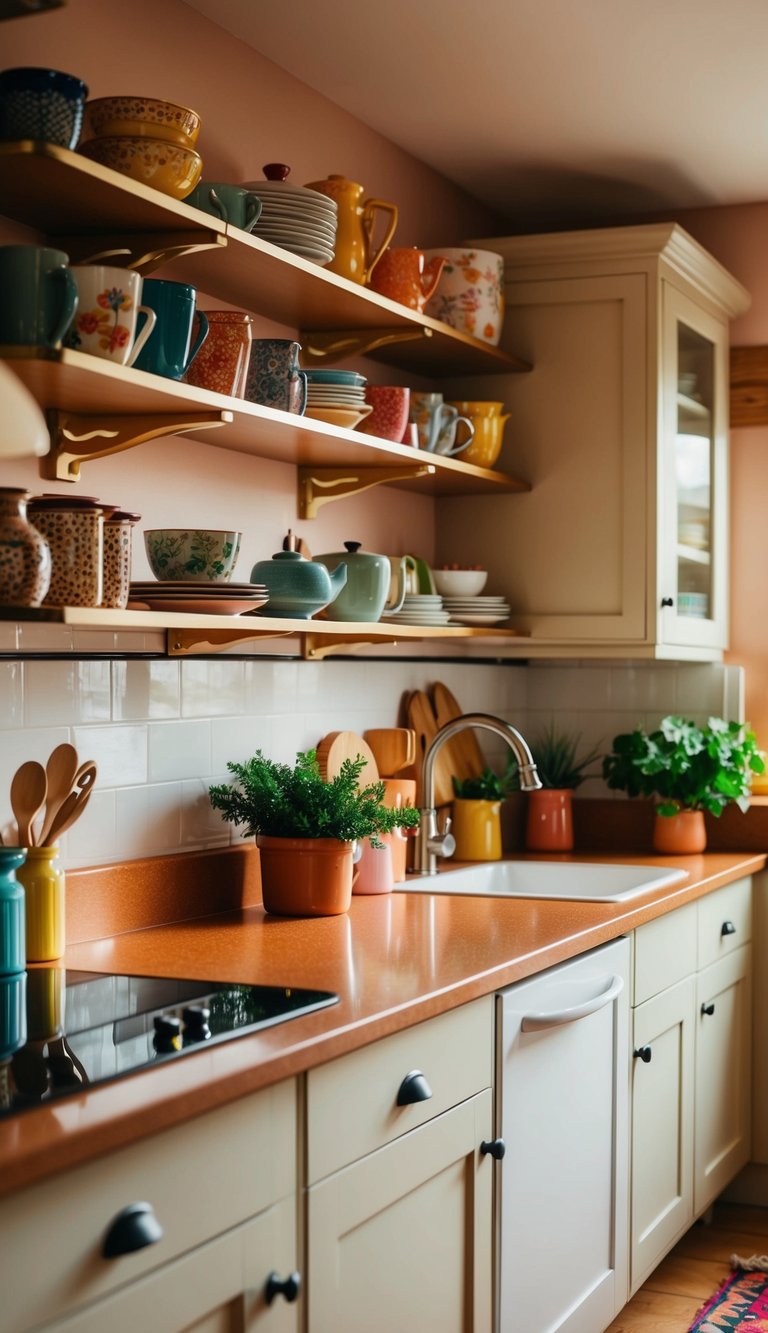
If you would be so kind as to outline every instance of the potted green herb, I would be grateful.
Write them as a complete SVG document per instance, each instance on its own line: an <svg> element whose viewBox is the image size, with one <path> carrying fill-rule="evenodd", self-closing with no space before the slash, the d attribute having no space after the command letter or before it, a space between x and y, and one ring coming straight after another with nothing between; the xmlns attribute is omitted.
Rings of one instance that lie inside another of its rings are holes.
<svg viewBox="0 0 768 1333"><path fill-rule="evenodd" d="M574 845L572 803L573 792L590 776L584 771L600 757L598 748L579 754L580 734L558 733L552 724L529 744L543 788L527 793L526 848L537 851L571 851ZM518 786L516 765L513 760L508 770L509 781L514 788Z"/></svg>
<svg viewBox="0 0 768 1333"><path fill-rule="evenodd" d="M727 804L734 802L744 811L748 807L752 774L765 772L765 764L758 750L755 735L741 723L711 717L703 728L678 716L666 716L655 731L648 733L641 729L614 737L612 752L603 760L603 775L610 788L627 791L628 795L655 798L654 849L663 852L701 852L706 845L705 811L718 818Z"/></svg>
<svg viewBox="0 0 768 1333"><path fill-rule="evenodd" d="M484 861L501 859L502 848L500 814L501 802L508 793L509 785L506 778L501 778L488 767L480 775L464 779L452 778L455 796L453 807L453 830L456 841L455 855L457 859L469 861Z"/></svg>
<svg viewBox="0 0 768 1333"><path fill-rule="evenodd" d="M264 909L275 914L308 916L335 915L349 910L355 843L367 837L378 847L378 834L391 832L395 827L415 827L420 815L414 807L389 808L383 804L384 785L381 781L361 787L359 778L366 761L362 756L343 762L338 776L327 781L322 778L314 749L297 755L295 767L269 761L259 750L246 763L227 763L236 782L209 788L212 806L221 812L225 820L243 826L245 836L255 836L260 853Z"/></svg>

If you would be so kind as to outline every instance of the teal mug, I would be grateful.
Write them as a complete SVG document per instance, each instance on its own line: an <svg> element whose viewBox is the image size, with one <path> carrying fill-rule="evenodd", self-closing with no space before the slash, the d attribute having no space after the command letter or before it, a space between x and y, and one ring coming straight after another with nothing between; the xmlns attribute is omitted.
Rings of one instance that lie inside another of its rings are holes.
<svg viewBox="0 0 768 1333"><path fill-rule="evenodd" d="M78 289L69 267L69 256L61 250L33 245L0 245L0 344L58 348L76 313L78 301Z"/></svg>
<svg viewBox="0 0 768 1333"><path fill-rule="evenodd" d="M148 278L143 281L142 299L144 304L154 311L157 317L155 326L134 363L134 368L180 381L208 336L208 321L204 312L196 310L196 288L190 285L171 281ZM193 322L197 314L198 326L194 342L192 338Z"/></svg>
<svg viewBox="0 0 768 1333"><path fill-rule="evenodd" d="M262 202L256 194L241 186L219 182L201 181L191 193L183 199L185 203L222 219L225 223L249 232L256 225L262 210Z"/></svg>

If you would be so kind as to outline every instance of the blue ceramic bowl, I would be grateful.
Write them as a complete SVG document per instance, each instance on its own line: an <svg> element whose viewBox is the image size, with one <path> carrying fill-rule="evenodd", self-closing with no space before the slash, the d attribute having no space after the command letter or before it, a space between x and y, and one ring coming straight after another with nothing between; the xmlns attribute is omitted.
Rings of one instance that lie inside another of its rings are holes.
<svg viewBox="0 0 768 1333"><path fill-rule="evenodd" d="M86 84L77 77L59 71L34 68L14 68L0 72L0 139L6 141L31 140L53 144L73 150L78 142L82 128L84 104L89 92Z"/></svg>

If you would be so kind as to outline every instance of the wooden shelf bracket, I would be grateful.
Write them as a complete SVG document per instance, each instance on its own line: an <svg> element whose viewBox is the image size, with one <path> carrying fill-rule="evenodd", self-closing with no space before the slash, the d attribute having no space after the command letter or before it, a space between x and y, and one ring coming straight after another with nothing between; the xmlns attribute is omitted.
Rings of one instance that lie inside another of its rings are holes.
<svg viewBox="0 0 768 1333"><path fill-rule="evenodd" d="M45 479L75 482L80 480L80 463L118 453L160 436L178 434L192 430L211 429L231 423L233 419L232 411L201 412L191 419L191 414L104 415L92 416L54 410L47 413L52 450L40 460L40 473Z"/></svg>
<svg viewBox="0 0 768 1333"><path fill-rule="evenodd" d="M237 627L217 629L191 629L167 630L167 651L169 657L180 657L221 652L228 648L241 644L269 638L289 637L296 634L296 629L273 629L262 627L269 622L254 623L254 618L245 617L243 627Z"/></svg>
<svg viewBox="0 0 768 1333"><path fill-rule="evenodd" d="M329 358L338 358L354 356L365 356L380 347L392 343L400 343L431 338L433 331L427 327L404 327L398 328L386 327L328 331L303 331L298 335L302 346L302 362L308 365L319 365Z"/></svg>
<svg viewBox="0 0 768 1333"><path fill-rule="evenodd" d="M374 467L353 469L300 466L298 470L298 517L302 519L315 518L323 505L378 485L392 484L398 481L432 475L436 470L433 464L418 464L413 466Z"/></svg>
<svg viewBox="0 0 768 1333"><path fill-rule="evenodd" d="M306 633L302 639L302 659L309 661L322 661L326 656L353 655L362 647L372 644L394 644L398 642L394 632L392 637L383 638L380 632L376 634L332 635ZM409 636L409 642L416 641L413 636Z"/></svg>
<svg viewBox="0 0 768 1333"><path fill-rule="evenodd" d="M60 237L56 241L67 251L73 263L101 262L137 271L146 277L166 263L201 251L227 247L226 235L214 230L204 231L143 233L127 235L125 246L115 249L115 233L92 234Z"/></svg>

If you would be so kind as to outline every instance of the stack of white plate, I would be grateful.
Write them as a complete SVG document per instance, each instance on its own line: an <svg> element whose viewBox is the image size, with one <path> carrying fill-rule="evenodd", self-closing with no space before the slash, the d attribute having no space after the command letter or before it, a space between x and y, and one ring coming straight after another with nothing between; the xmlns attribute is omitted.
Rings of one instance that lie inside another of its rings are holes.
<svg viewBox="0 0 768 1333"><path fill-rule="evenodd" d="M452 623L457 623L469 626L487 626L501 623L509 618L511 609L504 597L479 595L462 597L445 595L443 599L445 607L450 614Z"/></svg>
<svg viewBox="0 0 768 1333"><path fill-rule="evenodd" d="M307 404L304 415L351 429L372 412L372 406L365 402L365 389L367 381L364 375L352 371L321 369L307 371Z"/></svg>
<svg viewBox="0 0 768 1333"><path fill-rule="evenodd" d="M290 184L285 179L242 182L244 187L257 194L262 203L262 211L252 233L295 254L325 265L334 257L337 224L337 204L321 192Z"/></svg>
<svg viewBox="0 0 768 1333"><path fill-rule="evenodd" d="M450 622L450 616L443 606L443 598L436 594L410 594L405 597L402 609L398 612L384 618L390 623L430 626L447 626Z"/></svg>
<svg viewBox="0 0 768 1333"><path fill-rule="evenodd" d="M211 614L238 615L261 608L269 600L266 585L250 583L200 583L169 580L133 581L130 586L129 609L139 609L145 607L153 610L194 614Z"/></svg>

